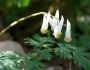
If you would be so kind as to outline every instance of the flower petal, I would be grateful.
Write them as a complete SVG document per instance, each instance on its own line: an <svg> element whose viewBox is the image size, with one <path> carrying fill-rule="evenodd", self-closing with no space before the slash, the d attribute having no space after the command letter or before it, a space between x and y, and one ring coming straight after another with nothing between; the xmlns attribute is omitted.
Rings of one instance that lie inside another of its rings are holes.
<svg viewBox="0 0 90 70"><path fill-rule="evenodd" d="M54 29L57 25L59 23L59 19L58 21L59 17L59 10L57 10L55 14L55 16L56 18L53 18L51 26L52 26L52 29ZM57 17L58 19L56 19Z"/></svg>
<svg viewBox="0 0 90 70"><path fill-rule="evenodd" d="M41 29L41 31L43 34L47 33L48 25L49 20L50 16L50 12L49 11L47 15L45 14L44 13L43 21Z"/></svg>
<svg viewBox="0 0 90 70"><path fill-rule="evenodd" d="M58 25L59 31L61 32L64 21L64 17L62 16L61 15L61 19Z"/></svg>
<svg viewBox="0 0 90 70"><path fill-rule="evenodd" d="M57 25L54 30L54 34L53 34L55 38L59 38L62 34L62 33L59 27Z"/></svg>
<svg viewBox="0 0 90 70"><path fill-rule="evenodd" d="M69 20L67 20L67 24L65 36L64 40L67 42L70 42L72 40L71 37L71 26Z"/></svg>

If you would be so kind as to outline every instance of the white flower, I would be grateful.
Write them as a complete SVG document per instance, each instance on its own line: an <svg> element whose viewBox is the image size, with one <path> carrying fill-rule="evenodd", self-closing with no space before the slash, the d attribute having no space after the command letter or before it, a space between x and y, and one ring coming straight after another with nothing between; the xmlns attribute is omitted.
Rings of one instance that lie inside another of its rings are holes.
<svg viewBox="0 0 90 70"><path fill-rule="evenodd" d="M61 16L61 19L58 25L59 29L59 31L60 33L64 22L64 18L65 17Z"/></svg>
<svg viewBox="0 0 90 70"><path fill-rule="evenodd" d="M50 25L52 25L52 20L53 20L50 16L49 21Z"/></svg>
<svg viewBox="0 0 90 70"><path fill-rule="evenodd" d="M55 38L59 38L62 34L61 30L63 25L64 19L63 15L62 17L61 15L61 19L57 26L56 26L54 30L54 34Z"/></svg>
<svg viewBox="0 0 90 70"><path fill-rule="evenodd" d="M48 25L49 20L50 16L50 12L47 13L49 14L44 14L43 21L41 29L41 31L43 34L47 33Z"/></svg>
<svg viewBox="0 0 90 70"><path fill-rule="evenodd" d="M67 42L70 42L72 40L71 37L71 26L69 20L67 20L67 24L65 36L64 40Z"/></svg>
<svg viewBox="0 0 90 70"><path fill-rule="evenodd" d="M58 20L59 19L59 10L56 11L55 16L56 18L54 18L52 19L52 23L50 23L51 24L51 28L53 31L54 29L57 25L59 23L59 20ZM58 18L57 20L56 18Z"/></svg>
<svg viewBox="0 0 90 70"><path fill-rule="evenodd" d="M53 34L55 38L59 38L62 34L63 33L59 32L59 27L57 25L54 30L54 34Z"/></svg>

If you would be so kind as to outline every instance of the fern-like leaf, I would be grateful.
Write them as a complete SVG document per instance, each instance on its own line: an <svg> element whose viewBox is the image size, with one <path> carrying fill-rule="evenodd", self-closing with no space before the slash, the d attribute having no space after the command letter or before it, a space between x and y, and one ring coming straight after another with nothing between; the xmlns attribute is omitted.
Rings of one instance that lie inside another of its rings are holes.
<svg viewBox="0 0 90 70"><path fill-rule="evenodd" d="M34 38L25 38L26 42L24 42L34 47L34 48L37 47L35 48L39 47L48 48L54 45L52 44L55 43L56 43L54 39L51 37L42 37L36 34L32 37Z"/></svg>
<svg viewBox="0 0 90 70"><path fill-rule="evenodd" d="M79 65L79 66L84 68L86 70L90 70L90 53L86 52L81 51L83 52L79 51L74 51L73 54L74 59L74 63Z"/></svg>
<svg viewBox="0 0 90 70"><path fill-rule="evenodd" d="M66 59L67 58L71 60L73 58L71 52L69 45L68 48L66 48L67 46L61 43L58 43L59 47L54 50L55 54L60 56L60 58L64 57Z"/></svg>

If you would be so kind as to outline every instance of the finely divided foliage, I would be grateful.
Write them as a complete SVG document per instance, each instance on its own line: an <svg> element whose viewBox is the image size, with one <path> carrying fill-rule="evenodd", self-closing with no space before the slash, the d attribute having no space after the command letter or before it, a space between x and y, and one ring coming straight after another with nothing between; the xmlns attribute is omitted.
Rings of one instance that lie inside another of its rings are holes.
<svg viewBox="0 0 90 70"><path fill-rule="evenodd" d="M56 42L56 41L57 40L52 37L40 37L39 35L35 34L33 37L33 40L40 43L38 44L40 45L39 47L37 44L33 42L32 44L32 40L32 39L28 38L28 40L26 37L26 42L25 43L31 44L33 47L34 45L34 51L41 56L38 56L42 59L51 60L52 56L53 55L49 52L54 52L55 54L61 58L65 58L66 60L66 58L70 60L73 59L75 64L77 64L81 67L82 67L86 70L90 70L90 53L85 50L84 48L80 47L78 47L72 46L68 44L64 44L60 42ZM53 46L55 43L56 46L55 47ZM36 45L37 45L38 46L37 48Z"/></svg>
<svg viewBox="0 0 90 70"><path fill-rule="evenodd" d="M0 70L42 70L43 66L44 67L46 66L40 61L42 60L46 60L50 61L53 57L52 52L56 54L56 56L60 56L58 57L71 60L73 60L75 64L77 64L81 67L82 67L86 70L90 70L90 53L85 50L85 48L80 47L72 46L68 44L64 44L58 41L58 40L56 39L60 37L62 32L61 31L63 25L64 19L63 15L62 17L61 15L61 19L59 22L59 10L57 10L55 15L56 16L52 18L50 14L50 11L48 14L44 14L43 23L41 29L41 31L43 34L48 33L48 37L42 37L37 34L36 34L31 38L27 37L26 39L25 37L25 43L29 45L34 48L33 52L31 53L29 53L24 56L23 56L19 53L7 51L8 52L0 52ZM70 42L71 40L71 26L69 20L67 20L66 31L65 35L65 39L63 39L67 42ZM50 37L50 32L46 29L48 29L48 23L50 23L51 27L54 32L54 37Z"/></svg>
<svg viewBox="0 0 90 70"><path fill-rule="evenodd" d="M90 53L85 50L84 48L80 47L78 47L72 46L68 44L64 44L60 42L56 41L56 39L52 37L42 37L36 34L32 37L34 38L27 38L25 39L25 43L29 44L29 45L33 46L34 50L33 53L30 53L26 54L23 58L22 55L20 53L12 52L9 51L5 52L1 52L0 55L0 70L42 70L43 66L44 67L46 66L41 62L40 61L44 59L45 60L51 61L49 60L51 60L53 56L52 56L51 52L53 52L58 56L61 58L65 58L66 60L66 58L70 60L73 59L75 64L77 64L81 67L82 67L86 70L90 70Z"/></svg>

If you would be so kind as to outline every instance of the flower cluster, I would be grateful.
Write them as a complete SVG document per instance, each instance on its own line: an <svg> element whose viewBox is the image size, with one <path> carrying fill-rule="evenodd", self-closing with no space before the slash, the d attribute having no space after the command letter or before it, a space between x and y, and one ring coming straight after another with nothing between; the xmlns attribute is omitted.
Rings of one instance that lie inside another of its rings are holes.
<svg viewBox="0 0 90 70"><path fill-rule="evenodd" d="M52 19L50 12L49 12L46 14L44 14L43 21L41 29L41 31L44 35L45 34L47 33L49 22L51 26L51 31L52 29L54 33L53 34L55 38L59 38L62 34L62 32L61 32L64 21L64 17L62 16L61 15L61 20L59 20L59 10L57 10L54 17ZM64 40L67 42L70 42L71 40L71 26L69 20L67 18L67 22L66 29L65 36Z"/></svg>

